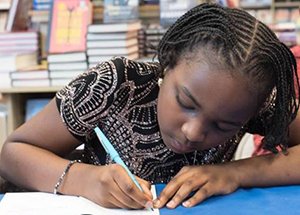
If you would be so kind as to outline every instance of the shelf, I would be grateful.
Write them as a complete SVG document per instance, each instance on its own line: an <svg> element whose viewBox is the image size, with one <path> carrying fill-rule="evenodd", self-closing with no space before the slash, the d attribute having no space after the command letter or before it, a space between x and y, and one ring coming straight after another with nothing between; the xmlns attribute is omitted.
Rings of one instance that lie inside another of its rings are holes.
<svg viewBox="0 0 300 215"><path fill-rule="evenodd" d="M290 8L299 7L300 5L300 1L296 1L292 2L275 2L275 4L274 4L276 8L282 8L280 7L285 8Z"/></svg>
<svg viewBox="0 0 300 215"><path fill-rule="evenodd" d="M16 93L39 93L52 92L56 92L63 88L61 87L63 86L55 87L36 87L12 88L0 88L0 93L7 94L7 93L11 94Z"/></svg>

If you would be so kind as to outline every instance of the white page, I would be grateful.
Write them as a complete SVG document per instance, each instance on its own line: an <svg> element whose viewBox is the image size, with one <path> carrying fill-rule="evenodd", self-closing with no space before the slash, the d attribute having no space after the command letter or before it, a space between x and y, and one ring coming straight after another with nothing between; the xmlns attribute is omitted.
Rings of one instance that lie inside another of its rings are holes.
<svg viewBox="0 0 300 215"><path fill-rule="evenodd" d="M154 208L154 212L146 209L142 210L112 209L105 208L98 205L87 199L82 197L63 195L55 195L50 193L36 192L23 192L19 193L6 193L0 203L0 214L7 215L81 215L85 214L96 215L115 215L113 214L122 215L159 215L159 210ZM150 188L154 198L156 197L155 185Z"/></svg>

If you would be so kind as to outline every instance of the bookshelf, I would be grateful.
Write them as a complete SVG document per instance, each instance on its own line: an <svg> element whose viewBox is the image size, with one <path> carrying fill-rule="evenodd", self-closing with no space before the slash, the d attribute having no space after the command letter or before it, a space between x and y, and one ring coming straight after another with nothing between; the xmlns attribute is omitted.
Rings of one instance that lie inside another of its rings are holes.
<svg viewBox="0 0 300 215"><path fill-rule="evenodd" d="M63 87L31 87L27 88L0 88L0 92L3 96L6 103L8 116L7 121L7 125L8 135L12 132L24 122L25 112L25 103L27 99L32 98L39 98L43 97L47 98L54 97L55 93L61 89Z"/></svg>
<svg viewBox="0 0 300 215"><path fill-rule="evenodd" d="M276 10L281 9L299 9L300 5L300 0L279 0L281 1L275 0L271 0L269 5L267 4L261 4L260 5L259 0L251 0L251 6L250 4L248 5L242 6L241 2L243 1L241 0L239 7L243 9L248 11L255 10L257 11L262 10L269 10L269 14L270 13L272 18L272 22L269 24L276 24L276 18L275 16ZM247 0L247 2L250 2L250 1ZM260 21L265 21L263 20L262 20Z"/></svg>

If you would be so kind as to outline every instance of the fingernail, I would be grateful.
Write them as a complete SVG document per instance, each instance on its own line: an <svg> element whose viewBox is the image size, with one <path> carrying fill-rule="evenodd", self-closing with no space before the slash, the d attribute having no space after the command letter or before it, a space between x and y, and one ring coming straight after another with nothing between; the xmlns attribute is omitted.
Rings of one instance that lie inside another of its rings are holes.
<svg viewBox="0 0 300 215"><path fill-rule="evenodd" d="M168 201L167 207L172 207L176 204L175 203L172 199L169 203Z"/></svg>
<svg viewBox="0 0 300 215"><path fill-rule="evenodd" d="M145 203L145 208L152 208L153 207L153 203L151 201L147 201L146 205Z"/></svg>
<svg viewBox="0 0 300 215"><path fill-rule="evenodd" d="M153 201L153 203L155 207L159 207L160 203L161 204L160 200L157 199Z"/></svg>
<svg viewBox="0 0 300 215"><path fill-rule="evenodd" d="M189 207L191 203L188 201L187 201L183 203L184 208L185 207Z"/></svg>

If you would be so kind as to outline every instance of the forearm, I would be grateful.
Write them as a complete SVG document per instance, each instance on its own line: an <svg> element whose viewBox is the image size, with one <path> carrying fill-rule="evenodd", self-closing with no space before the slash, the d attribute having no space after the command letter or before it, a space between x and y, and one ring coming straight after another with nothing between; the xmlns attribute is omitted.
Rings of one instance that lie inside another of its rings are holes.
<svg viewBox="0 0 300 215"><path fill-rule="evenodd" d="M231 165L231 169L235 169L237 172L237 176L241 187L261 187L283 185L300 184L300 172L299 168L300 162L300 146L295 146L288 150L289 154L286 156L281 152L277 154L273 154L255 157L247 159L235 161L228 165Z"/></svg>
<svg viewBox="0 0 300 215"><path fill-rule="evenodd" d="M69 162L69 161L58 156L50 152L28 144L12 142L4 144L0 159L0 172L3 177L17 185L26 189L50 192L53 192L54 187ZM80 185L82 185L81 180L85 180L80 177L75 177L73 180L77 182L72 184L72 179L68 177L69 184L64 180L59 189L59 192L70 194L80 195L83 189ZM79 169L83 169L84 164L74 164L70 169L67 175L80 165Z"/></svg>

